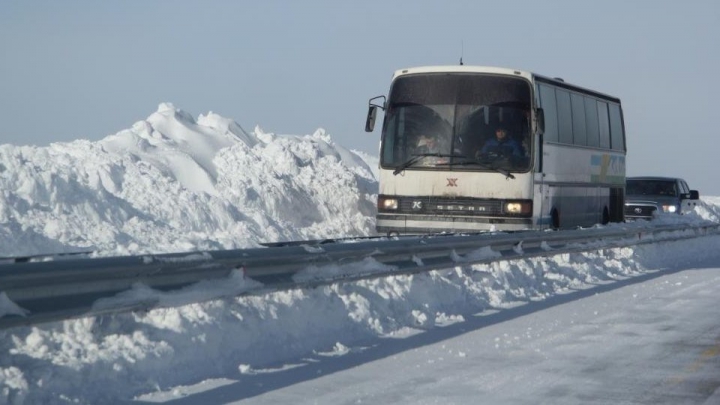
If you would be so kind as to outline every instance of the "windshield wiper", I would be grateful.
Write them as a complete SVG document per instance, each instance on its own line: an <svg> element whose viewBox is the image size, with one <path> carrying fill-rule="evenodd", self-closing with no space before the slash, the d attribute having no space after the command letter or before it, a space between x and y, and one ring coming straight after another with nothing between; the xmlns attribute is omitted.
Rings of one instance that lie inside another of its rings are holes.
<svg viewBox="0 0 720 405"><path fill-rule="evenodd" d="M411 156L412 157L397 167L393 170L393 175L397 175L409 167L421 160L428 157L449 158L467 158L462 155L449 154L435 153L424 153L420 154L416 154Z"/></svg>
<svg viewBox="0 0 720 405"><path fill-rule="evenodd" d="M497 172L506 176L506 179L515 179L515 176L508 171L504 169L488 165L483 163L476 160L471 159L464 156L454 156L457 157L461 157L466 159L465 161L450 163L439 163L438 165L456 166L475 165L488 170L493 170Z"/></svg>

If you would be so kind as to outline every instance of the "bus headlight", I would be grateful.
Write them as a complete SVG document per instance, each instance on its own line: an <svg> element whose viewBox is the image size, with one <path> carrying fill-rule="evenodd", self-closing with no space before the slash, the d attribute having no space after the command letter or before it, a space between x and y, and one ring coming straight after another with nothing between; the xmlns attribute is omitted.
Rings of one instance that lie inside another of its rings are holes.
<svg viewBox="0 0 720 405"><path fill-rule="evenodd" d="M518 201L514 202L509 202L505 203L504 210L506 214L519 215L529 215L532 211L532 203L528 201Z"/></svg>
<svg viewBox="0 0 720 405"><path fill-rule="evenodd" d="M398 200L394 198L382 198L382 197L378 199L378 209L381 210L397 210L398 208Z"/></svg>
<svg viewBox="0 0 720 405"><path fill-rule="evenodd" d="M677 212L677 206L673 205L663 205L662 208L664 212L673 213Z"/></svg>

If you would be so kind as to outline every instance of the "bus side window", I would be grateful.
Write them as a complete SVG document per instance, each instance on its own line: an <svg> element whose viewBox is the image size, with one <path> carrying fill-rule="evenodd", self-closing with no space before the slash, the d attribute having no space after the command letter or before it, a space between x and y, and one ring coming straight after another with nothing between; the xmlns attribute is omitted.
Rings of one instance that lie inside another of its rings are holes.
<svg viewBox="0 0 720 405"><path fill-rule="evenodd" d="M586 118L584 101L584 97L580 94L572 92L571 95L572 127L573 137L573 144L580 146L587 146Z"/></svg>
<svg viewBox="0 0 720 405"><path fill-rule="evenodd" d="M600 148L610 149L610 127L608 110L607 103L599 101L597 103L599 128L600 130Z"/></svg>
<svg viewBox="0 0 720 405"><path fill-rule="evenodd" d="M599 130L598 117L597 104L596 100L590 97L586 96L584 98L584 102L586 121L587 142L588 146L597 147L599 146Z"/></svg>
<svg viewBox="0 0 720 405"><path fill-rule="evenodd" d="M555 90L553 87L539 83L540 99L540 106L544 112L545 131L543 137L545 142L558 142L558 131L557 110Z"/></svg>
<svg viewBox="0 0 720 405"><path fill-rule="evenodd" d="M614 103L609 105L610 120L611 138L611 147L613 150L624 151L625 149L623 127L621 115L620 110L620 106Z"/></svg>
<svg viewBox="0 0 720 405"><path fill-rule="evenodd" d="M556 89L556 95L558 111L558 117L559 139L560 142L566 144L573 144L573 126L570 94L567 90Z"/></svg>

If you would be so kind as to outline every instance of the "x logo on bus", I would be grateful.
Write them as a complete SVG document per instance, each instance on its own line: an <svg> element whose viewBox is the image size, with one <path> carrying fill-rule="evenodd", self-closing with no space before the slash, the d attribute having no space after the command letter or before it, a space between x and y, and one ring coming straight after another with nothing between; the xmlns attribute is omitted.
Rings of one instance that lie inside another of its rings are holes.
<svg viewBox="0 0 720 405"><path fill-rule="evenodd" d="M447 184L446 186L449 187L457 187L457 178L447 178L448 183Z"/></svg>

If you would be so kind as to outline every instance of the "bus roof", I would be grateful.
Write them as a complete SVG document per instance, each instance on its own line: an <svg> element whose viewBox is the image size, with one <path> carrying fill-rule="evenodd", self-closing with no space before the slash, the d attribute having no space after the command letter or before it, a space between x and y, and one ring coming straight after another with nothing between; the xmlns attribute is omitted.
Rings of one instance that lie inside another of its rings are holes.
<svg viewBox="0 0 720 405"><path fill-rule="evenodd" d="M610 95L566 82L562 79L545 76L528 71L509 68L485 66L457 65L443 65L439 66L430 66L414 67L396 70L393 75L392 80L404 75L424 73L484 73L508 75L512 75L524 78L532 82L538 81L543 82L564 88L581 92L605 99L620 103L620 99Z"/></svg>
<svg viewBox="0 0 720 405"><path fill-rule="evenodd" d="M507 68L483 66L457 65L446 65L444 66L430 66L406 68L395 71L393 79L403 75L422 73L487 73L511 75L516 75L532 81L532 72L518 70Z"/></svg>

